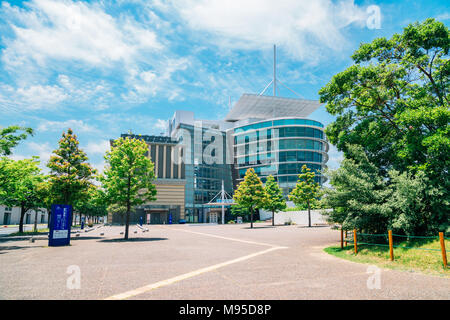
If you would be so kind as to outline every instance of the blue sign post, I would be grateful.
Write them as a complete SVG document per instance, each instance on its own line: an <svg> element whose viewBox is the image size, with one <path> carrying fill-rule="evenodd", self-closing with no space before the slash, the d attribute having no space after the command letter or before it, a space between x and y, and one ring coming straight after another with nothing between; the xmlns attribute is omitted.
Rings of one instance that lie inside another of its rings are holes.
<svg viewBox="0 0 450 320"><path fill-rule="evenodd" d="M52 205L51 210L51 221L49 233L49 246L60 246L69 245L70 243L71 220L72 214L72 205Z"/></svg>
<svg viewBox="0 0 450 320"><path fill-rule="evenodd" d="M169 224L172 224L172 215L173 214L169 213Z"/></svg>

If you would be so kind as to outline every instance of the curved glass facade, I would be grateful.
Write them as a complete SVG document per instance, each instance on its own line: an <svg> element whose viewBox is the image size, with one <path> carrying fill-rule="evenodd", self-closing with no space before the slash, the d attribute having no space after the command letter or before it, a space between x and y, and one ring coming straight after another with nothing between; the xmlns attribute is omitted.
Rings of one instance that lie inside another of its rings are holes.
<svg viewBox="0 0 450 320"><path fill-rule="evenodd" d="M237 169L237 180L240 181L248 168L254 168L255 172L259 175L263 182L268 175L273 175L286 195L295 187L301 168L305 164L316 173L316 181L322 184L325 180L320 171L325 168L328 160L327 152L329 147L323 130L324 126L319 122L313 120L297 118L286 118L284 119L274 119L262 121L234 128L234 149L235 165Z"/></svg>

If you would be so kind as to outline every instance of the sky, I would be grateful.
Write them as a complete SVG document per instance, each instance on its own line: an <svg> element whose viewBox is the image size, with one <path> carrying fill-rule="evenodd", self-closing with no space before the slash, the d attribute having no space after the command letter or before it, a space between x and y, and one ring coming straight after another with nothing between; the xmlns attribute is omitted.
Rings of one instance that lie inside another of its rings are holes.
<svg viewBox="0 0 450 320"><path fill-rule="evenodd" d="M272 79L273 65L273 44L277 44L277 75L282 82L306 99L319 99L318 92L337 73L352 65L351 55L361 43L367 43L378 37L390 37L411 23L433 17L449 25L450 7L446 1L425 0L421 1L240 0L192 0L156 1L120 0L112 1L31 0L0 2L0 127L19 125L34 128L35 135L22 142L14 151L14 160L39 155L43 169L64 131L71 127L79 138L80 146L87 154L92 165L101 171L104 165L103 155L109 146L109 141L129 131L139 134L158 135L164 132L165 123L177 109L194 111L197 119L222 119L229 111L229 98L234 104L243 93L260 93ZM322 106L309 117L327 125L335 119ZM329 168L337 168L343 155L331 146ZM279 86L278 96L297 97L291 91Z"/></svg>

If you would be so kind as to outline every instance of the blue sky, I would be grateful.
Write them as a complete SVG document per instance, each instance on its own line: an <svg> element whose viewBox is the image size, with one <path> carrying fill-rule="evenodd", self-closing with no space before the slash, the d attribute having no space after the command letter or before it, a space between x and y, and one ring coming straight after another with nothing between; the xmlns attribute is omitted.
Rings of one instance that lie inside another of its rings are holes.
<svg viewBox="0 0 450 320"><path fill-rule="evenodd" d="M17 159L39 155L44 164L55 148L63 130L71 127L79 137L81 146L87 153L92 164L100 170L103 166L103 155L108 146L108 140L130 130L143 134L161 134L165 122L177 109L194 111L199 119L216 119L224 117L228 110L228 98L236 102L242 93L259 93L272 78L272 47L275 42L278 47L278 75L281 81L308 99L318 99L318 90L328 82L333 75L351 65L350 56L359 44L383 36L389 37L410 23L434 17L448 24L450 16L450 9L446 1L388 1L268 0L201 0L152 1L126 0L108 1L33 0L29 1L3 1L0 5L0 127L16 124L33 127L37 133L17 147L13 157ZM368 6L377 5L381 14L380 29L370 27ZM328 125L333 119L322 107L310 116ZM340 155L333 147L330 152L330 167L337 168ZM279 96L296 97L289 91L280 87Z"/></svg>

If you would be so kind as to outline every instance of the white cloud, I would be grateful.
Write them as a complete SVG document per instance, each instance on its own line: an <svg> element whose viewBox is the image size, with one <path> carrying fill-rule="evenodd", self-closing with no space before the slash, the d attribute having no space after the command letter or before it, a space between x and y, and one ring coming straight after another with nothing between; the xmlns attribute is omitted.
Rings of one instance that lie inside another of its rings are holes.
<svg viewBox="0 0 450 320"><path fill-rule="evenodd" d="M70 127L74 132L76 134L79 132L85 133L89 132L90 133L95 133L99 131L96 128L89 125L82 120L77 120L71 119L73 120L59 121L55 121L45 120L40 123L37 129L39 131L51 131L49 132L56 131L66 130Z"/></svg>
<svg viewBox="0 0 450 320"><path fill-rule="evenodd" d="M35 0L25 4L32 10L22 10L5 3L3 5L9 15L15 17L21 24L11 25L15 35L15 40L9 41L3 53L3 61L10 67L18 66L30 59L42 65L49 59L82 61L94 65L101 65L121 61L129 62L142 50L150 50L161 49L162 45L158 41L154 32L139 25L136 21L129 19L121 21L107 14L98 5L81 2L45 0Z"/></svg>
<svg viewBox="0 0 450 320"><path fill-rule="evenodd" d="M328 168L332 170L338 169L340 166L341 161L344 159L343 152L337 150L337 149L334 145L330 144L330 148L328 152L329 159L327 163Z"/></svg>
<svg viewBox="0 0 450 320"><path fill-rule="evenodd" d="M110 142L107 140L102 140L98 141L90 141L87 145L87 146L82 148L88 155L97 154L103 155L104 154L110 149Z"/></svg>
<svg viewBox="0 0 450 320"><path fill-rule="evenodd" d="M54 85L56 86L44 85L46 86L38 85L34 85L24 88L19 88L16 90L16 94L21 102L29 104L27 109L32 109L41 107L43 105L52 105L57 104L65 100L68 96L61 87Z"/></svg>
<svg viewBox="0 0 450 320"><path fill-rule="evenodd" d="M354 4L353 0L347 0L336 2L329 0L283 0L279 1L267 0L232 0L228 1L216 0L178 0L173 2L173 6L189 26L194 29L208 32L208 35L202 35L205 39L209 38L221 47L257 50L264 49L275 43L280 45L295 58L308 61L315 61L332 51L341 49L347 44L342 29L353 23L364 24L367 18L367 14L364 9Z"/></svg>
<svg viewBox="0 0 450 320"><path fill-rule="evenodd" d="M158 119L156 122L155 127L156 128L162 130L166 130L167 128L167 120Z"/></svg>

